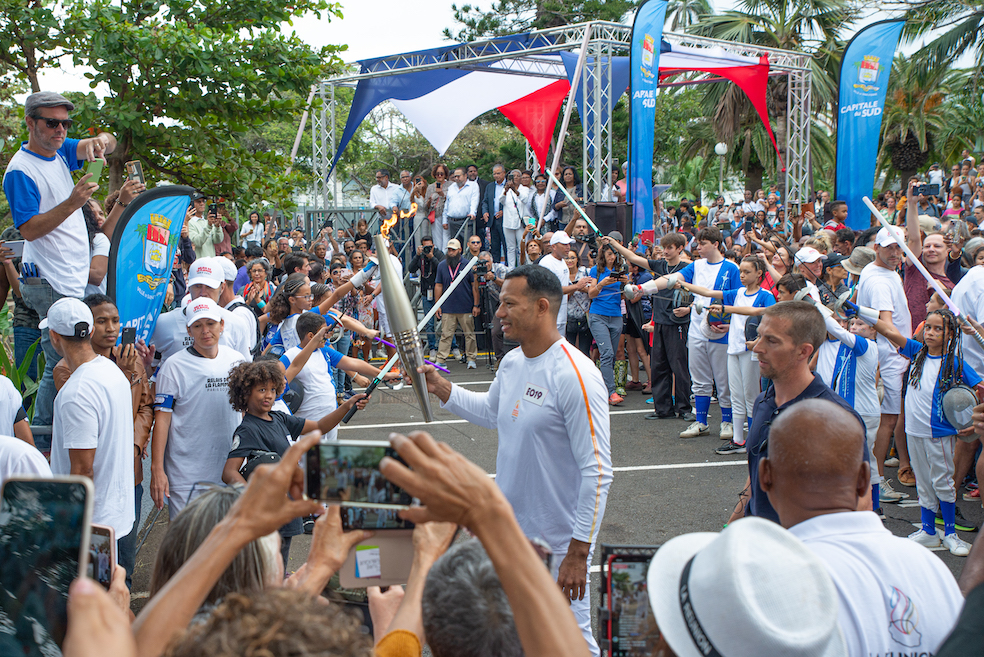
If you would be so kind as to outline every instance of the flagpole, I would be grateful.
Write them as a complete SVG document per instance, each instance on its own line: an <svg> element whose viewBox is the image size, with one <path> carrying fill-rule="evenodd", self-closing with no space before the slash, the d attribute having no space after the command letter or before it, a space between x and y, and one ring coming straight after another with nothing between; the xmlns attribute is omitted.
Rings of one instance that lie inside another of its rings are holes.
<svg viewBox="0 0 984 657"><path fill-rule="evenodd" d="M571 85L567 104L558 139L550 172L554 172L559 164L573 108L576 103L576 92L586 60L588 48L593 27L593 23L588 23L585 28L585 33ZM537 223L538 233L542 228L546 205L549 201L552 182L552 176L548 176L547 185L545 189L543 202L541 206Z"/></svg>

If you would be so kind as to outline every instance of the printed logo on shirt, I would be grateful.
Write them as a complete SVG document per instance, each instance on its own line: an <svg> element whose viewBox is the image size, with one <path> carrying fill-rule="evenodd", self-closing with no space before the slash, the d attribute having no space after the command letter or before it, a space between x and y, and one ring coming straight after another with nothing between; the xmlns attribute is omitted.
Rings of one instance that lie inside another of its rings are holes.
<svg viewBox="0 0 984 657"><path fill-rule="evenodd" d="M231 449L234 450L238 449L241 443L240 437L238 434L234 434L232 442L232 446Z"/></svg>
<svg viewBox="0 0 984 657"><path fill-rule="evenodd" d="M210 377L206 379L205 386L205 390L209 391L228 388L228 377Z"/></svg>
<svg viewBox="0 0 984 657"><path fill-rule="evenodd" d="M917 629L919 615L912 600L896 587L891 587L889 598L890 611L889 616L889 633L893 640L899 644L908 647L918 647L921 643L921 634Z"/></svg>
<svg viewBox="0 0 984 657"><path fill-rule="evenodd" d="M172 409L174 400L172 395L160 394L155 395L155 409Z"/></svg>
<svg viewBox="0 0 984 657"><path fill-rule="evenodd" d="M527 382L523 398L523 400L527 401L542 407L548 391L544 388Z"/></svg>
<svg viewBox="0 0 984 657"><path fill-rule="evenodd" d="M513 411L512 412L512 416L514 420L518 418L521 401L522 400L517 400L516 405Z"/></svg>

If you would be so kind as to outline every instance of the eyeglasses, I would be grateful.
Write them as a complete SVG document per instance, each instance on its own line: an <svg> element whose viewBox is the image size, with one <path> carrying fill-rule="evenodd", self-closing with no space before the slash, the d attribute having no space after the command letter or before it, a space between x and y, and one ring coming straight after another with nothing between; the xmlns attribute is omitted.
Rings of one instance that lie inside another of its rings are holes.
<svg viewBox="0 0 984 657"><path fill-rule="evenodd" d="M66 130L70 129L74 121L71 119L66 119L62 120L40 116L34 116L35 120L40 121L44 121L48 129L55 130L60 126L64 126Z"/></svg>
<svg viewBox="0 0 984 657"><path fill-rule="evenodd" d="M292 298L301 299L311 299L313 298L313 294L309 294L305 295L292 295L291 294Z"/></svg>
<svg viewBox="0 0 984 657"><path fill-rule="evenodd" d="M469 244L472 245L479 245L482 243L478 241L469 241Z"/></svg>

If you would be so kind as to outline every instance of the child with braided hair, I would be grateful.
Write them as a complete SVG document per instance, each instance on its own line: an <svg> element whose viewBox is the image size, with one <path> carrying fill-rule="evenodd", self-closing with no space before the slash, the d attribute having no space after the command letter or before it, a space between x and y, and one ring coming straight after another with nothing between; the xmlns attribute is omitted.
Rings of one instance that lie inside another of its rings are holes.
<svg viewBox="0 0 984 657"><path fill-rule="evenodd" d="M905 338L891 322L881 319L874 323L875 330L884 336L897 348L899 353L911 361L903 392L906 435L912 466L915 472L923 527L910 535L910 539L927 547L936 547L941 544L956 556L968 556L971 546L956 535L956 491L953 480L954 470L953 452L956 438L973 432L973 426L958 432L944 416L942 398L947 391L961 383L980 389L981 377L963 361L958 320L948 309L938 309L928 313L924 327L923 342ZM936 527L936 509L941 511L944 528L942 542ZM859 315L869 321L878 316L876 311L861 307Z"/></svg>

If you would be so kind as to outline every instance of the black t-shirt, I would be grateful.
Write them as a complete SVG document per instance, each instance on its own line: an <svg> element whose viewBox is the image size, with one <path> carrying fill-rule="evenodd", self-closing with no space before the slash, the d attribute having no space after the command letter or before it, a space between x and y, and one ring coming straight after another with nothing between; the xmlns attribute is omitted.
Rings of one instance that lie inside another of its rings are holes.
<svg viewBox="0 0 984 657"><path fill-rule="evenodd" d="M662 290L651 296L653 311L653 320L655 324L674 326L680 326L688 324L690 320L689 313L682 317L678 317L672 313L674 290ZM680 271L689 264L681 260L674 266L670 266L666 260L648 260L649 269L653 272L656 278Z"/></svg>
<svg viewBox="0 0 984 657"><path fill-rule="evenodd" d="M233 447L227 458L246 458L254 450L274 452L282 457L289 447L291 440L296 440L303 431L305 419L287 414L280 411L270 411L271 420L264 420L249 413L245 414L241 423L234 432ZM303 533L303 524L300 518L295 518L280 528L281 537L290 537Z"/></svg>

